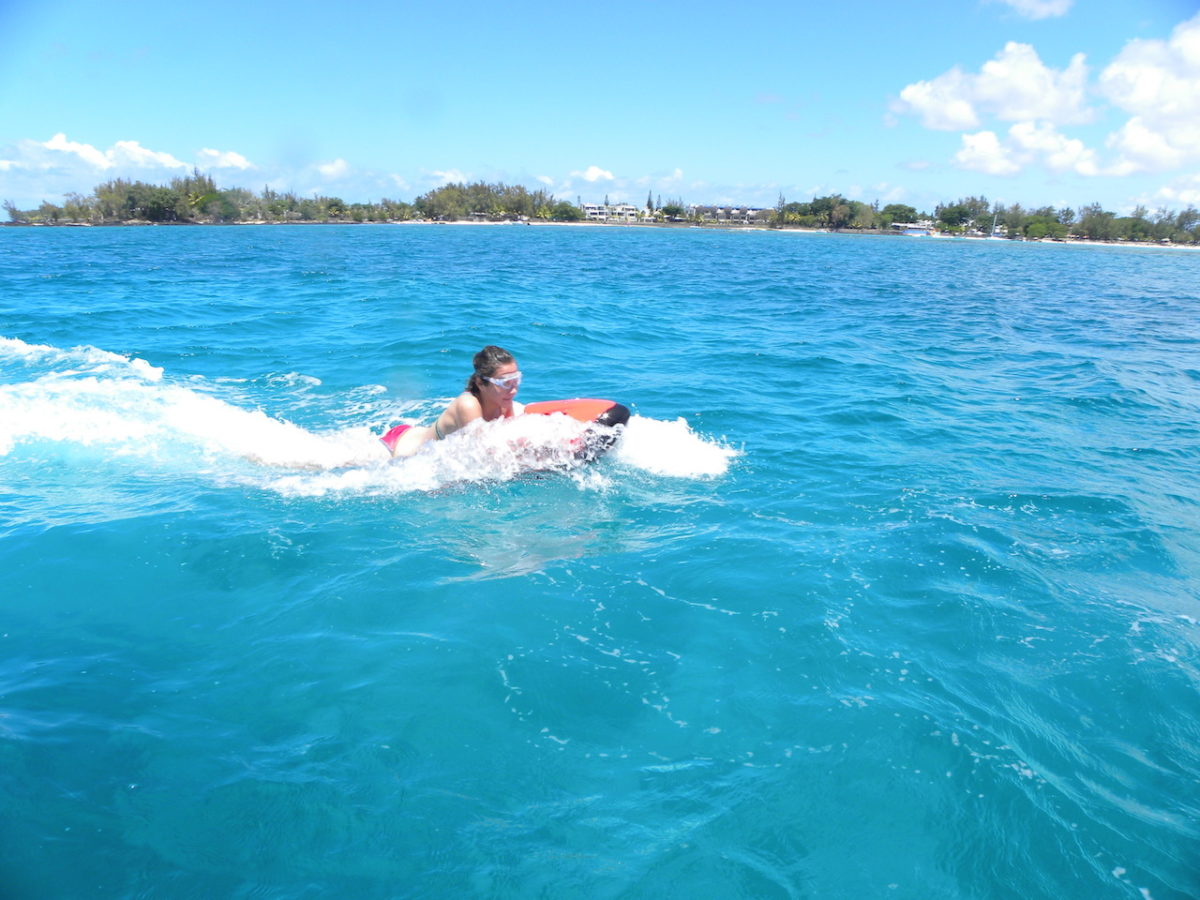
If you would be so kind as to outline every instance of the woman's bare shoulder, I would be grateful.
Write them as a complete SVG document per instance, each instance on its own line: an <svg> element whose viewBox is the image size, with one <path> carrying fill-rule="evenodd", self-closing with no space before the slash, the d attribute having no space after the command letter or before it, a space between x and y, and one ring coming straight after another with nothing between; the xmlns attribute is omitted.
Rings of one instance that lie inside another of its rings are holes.
<svg viewBox="0 0 1200 900"><path fill-rule="evenodd" d="M463 392L452 401L447 410L454 422L450 423L455 430L482 416L482 409L479 399L469 392Z"/></svg>
<svg viewBox="0 0 1200 900"><path fill-rule="evenodd" d="M460 394L452 401L451 405L455 410L481 415L482 409L479 399L469 392L464 391Z"/></svg>

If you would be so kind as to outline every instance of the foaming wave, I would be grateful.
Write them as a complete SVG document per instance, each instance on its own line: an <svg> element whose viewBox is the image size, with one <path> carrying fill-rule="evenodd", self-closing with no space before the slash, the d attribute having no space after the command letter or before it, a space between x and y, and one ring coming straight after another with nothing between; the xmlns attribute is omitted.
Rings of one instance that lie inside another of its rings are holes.
<svg viewBox="0 0 1200 900"><path fill-rule="evenodd" d="M709 477L722 475L727 471L731 461L739 455L739 451L725 445L704 438L694 432L682 417L669 422L634 415L628 423L624 434L612 454L619 462L651 473L679 477Z"/></svg>
<svg viewBox="0 0 1200 900"><path fill-rule="evenodd" d="M53 373L63 377L86 373L96 375L118 372L124 372L147 381L160 381L164 371L139 358L131 358L89 346L83 346L65 350L48 345L30 344L18 339L0 337L0 372L8 372L14 362L26 366L38 365L59 367Z"/></svg>
<svg viewBox="0 0 1200 900"><path fill-rule="evenodd" d="M612 484L608 469L582 468L571 447L584 426L564 416L525 416L493 423L476 422L444 441L431 442L413 457L393 461L378 439L379 422L388 409L385 397L372 396L361 425L316 432L218 396L230 388L192 375L186 385L174 383L146 361L88 347L66 350L0 337L0 370L11 380L17 368L17 381L0 385L0 457L32 444L57 444L70 450L155 460L169 468L202 471L219 481L249 484L290 496L373 495L434 490L461 483L509 480L535 471L567 472L582 490L602 490ZM615 434L619 440L609 457L621 468L674 477L702 477L722 475L738 452L697 435L683 419L668 422L635 416ZM290 372L286 380L303 391L316 380ZM362 405L361 391L346 399Z"/></svg>
<svg viewBox="0 0 1200 900"><path fill-rule="evenodd" d="M413 491L428 491L463 483L504 481L535 471L572 471L582 464L573 457L571 441L580 434L582 426L566 417L529 416L495 422L475 422L444 440L426 443L414 456L392 460L374 436L382 462L319 472L302 472L270 478L264 485L286 495L315 496L337 493L375 495ZM598 482L581 480L580 485L596 487Z"/></svg>
<svg viewBox="0 0 1200 900"><path fill-rule="evenodd" d="M20 445L45 442L105 450L111 455L200 460L240 459L268 466L318 468L367 464L387 457L366 426L319 434L257 411L240 408L210 394L163 380L163 371L142 360L87 347L64 350L0 338L0 361L8 371L14 361L43 370L30 380L0 385L0 455L7 455Z"/></svg>
<svg viewBox="0 0 1200 900"><path fill-rule="evenodd" d="M408 491L429 491L456 484L504 481L537 472L556 472L568 475L581 490L605 490L614 482L613 469L585 465L574 457L573 443L584 427L568 417L531 415L495 422L475 422L444 440L427 443L416 455L379 465L333 471L292 474L270 480L267 486L284 494L309 496L342 493L374 495ZM682 418L670 423L633 415L627 425L612 430L618 441L607 457L625 470L635 469L651 474L685 478L721 476L738 451L707 440L695 433Z"/></svg>

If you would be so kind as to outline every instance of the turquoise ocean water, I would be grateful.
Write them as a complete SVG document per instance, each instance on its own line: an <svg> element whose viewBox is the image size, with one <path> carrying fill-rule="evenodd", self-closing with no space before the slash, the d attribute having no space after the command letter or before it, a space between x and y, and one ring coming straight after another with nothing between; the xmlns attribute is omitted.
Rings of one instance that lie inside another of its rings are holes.
<svg viewBox="0 0 1200 900"><path fill-rule="evenodd" d="M767 233L530 227L316 227L0 230L0 896L7 898L529 898L1186 898L1200 894L1200 254L1180 251ZM399 421L429 421L468 376L471 354L488 342L509 347L526 373L521 400L597 395L624 401L635 413L615 452L588 468L530 472L530 452L559 446L548 420L473 428L403 463L389 463L375 436Z"/></svg>

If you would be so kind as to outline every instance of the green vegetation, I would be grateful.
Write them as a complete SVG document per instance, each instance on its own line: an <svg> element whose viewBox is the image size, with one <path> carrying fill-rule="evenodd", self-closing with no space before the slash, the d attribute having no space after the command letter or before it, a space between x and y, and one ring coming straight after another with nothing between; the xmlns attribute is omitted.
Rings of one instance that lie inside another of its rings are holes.
<svg viewBox="0 0 1200 900"><path fill-rule="evenodd" d="M1136 208L1130 216L1119 217L1094 203L1078 209L1045 207L1026 209L1019 204L1007 206L996 204L989 209L986 198L967 198L949 206L938 208L936 215L944 230L952 233L973 230L990 233L994 221L998 232L1012 239L1061 239L1072 238L1088 240L1193 244L1200 242L1200 212L1191 206L1179 213L1162 208L1151 214L1143 205Z"/></svg>
<svg viewBox="0 0 1200 900"><path fill-rule="evenodd" d="M879 223L870 220L871 207L858 201L852 201L836 194L814 199L810 202L786 202L782 196L776 207L775 224L784 227L788 226L840 230L850 227L858 229L879 227Z"/></svg>
<svg viewBox="0 0 1200 900"><path fill-rule="evenodd" d="M572 221L583 216L582 212L570 204L556 201L554 197L541 190L530 192L525 187L497 184L474 183L469 185L449 184L417 198L414 202L415 214L421 218L445 221L472 219L495 221L535 219Z"/></svg>
<svg viewBox="0 0 1200 900"><path fill-rule="evenodd" d="M1139 207L1128 217L1119 217L1095 203L1078 209L1044 207L1028 210L1019 205L990 204L985 197L968 197L936 207L932 217L904 204L891 204L882 208L832 195L804 203L788 203L781 196L772 223L777 227L795 226L836 230L888 230L893 223L930 222L933 228L947 234L1001 235L1014 240L1068 239L1191 244L1200 243L1200 212L1191 206L1179 213L1164 209L1151 213L1144 207Z"/></svg>
<svg viewBox="0 0 1200 900"><path fill-rule="evenodd" d="M196 170L187 177L173 179L167 187L117 179L97 186L91 196L68 194L61 206L44 202L36 209L20 211L10 201L3 204L11 223L44 225L150 223L344 223L395 222L416 219L439 221L579 221L585 217L580 205L558 200L544 191L502 184L449 184L423 194L411 203L386 199L373 203L347 203L336 197L302 197L265 188L260 195L244 189L219 189L211 177ZM1200 243L1200 212L1192 206L1181 212L1136 208L1130 216L1120 217L1095 203L1076 209L992 204L984 197L968 197L937 206L931 216L905 204L868 204L835 194L801 202L787 202L782 195L768 219L772 226L888 233L893 223L926 223L946 234L1002 235L1011 239L1075 239L1190 244ZM686 207L681 199L655 202L648 193L644 212L647 221L710 223L700 208Z"/></svg>
<svg viewBox="0 0 1200 900"><path fill-rule="evenodd" d="M375 203L347 203L337 197L300 197L291 192L282 193L266 188L260 195L244 189L219 189L211 178L195 170L189 177L173 179L168 187L116 179L97 186L89 198L71 193L60 207L45 201L34 210L21 211L11 203L3 204L12 223L59 225L70 224L173 223L212 224L242 222L288 223L293 222L351 223L403 221L418 218L446 221L473 219L492 221L529 219L572 221L584 218L581 210L542 191L529 192L525 187L483 183L447 185L420 196L412 204L385 199Z"/></svg>

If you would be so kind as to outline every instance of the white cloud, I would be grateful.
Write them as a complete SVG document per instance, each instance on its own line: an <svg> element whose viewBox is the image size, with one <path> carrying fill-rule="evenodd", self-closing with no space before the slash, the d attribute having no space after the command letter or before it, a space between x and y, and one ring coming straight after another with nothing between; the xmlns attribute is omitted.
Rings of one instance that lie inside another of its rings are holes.
<svg viewBox="0 0 1200 900"><path fill-rule="evenodd" d="M82 168L93 172L126 171L137 173L156 170L187 170L189 165L167 152L151 150L135 140L118 141L104 152L92 145L69 140L61 131L45 142L23 141L17 145L16 159L0 160L0 168L7 170L17 169L36 170L69 170ZM197 164L206 168L246 170L256 168L243 155L230 151L224 152L204 147L196 155Z"/></svg>
<svg viewBox="0 0 1200 900"><path fill-rule="evenodd" d="M982 66L978 74L967 73L956 67L929 81L920 81L905 87L893 107L893 112L917 114L925 127L936 130L963 130L979 126L983 114L1009 122L1040 119L1058 124L1086 122L1092 118L1092 112L1086 105L1087 68L1084 54L1076 54L1065 70L1056 70L1044 65L1033 46L1009 41L997 55Z"/></svg>
<svg viewBox="0 0 1200 900"><path fill-rule="evenodd" d="M91 145L69 141L64 133L57 133L49 141L36 145L56 153L62 153L74 156L88 165L98 169L110 169L114 164L109 155L103 153Z"/></svg>
<svg viewBox="0 0 1200 900"><path fill-rule="evenodd" d="M570 173L572 177L580 177L589 182L594 183L600 180L613 181L615 177L612 172L602 169L594 165L590 165L584 172L574 171Z"/></svg>
<svg viewBox="0 0 1200 900"><path fill-rule="evenodd" d="M69 140L64 133L59 132L46 142L22 141L17 145L17 159L5 160L5 169L51 170L83 168L95 171L124 170L185 169L190 167L169 153L151 150L141 146L138 141L119 141L106 151L102 151L92 145Z"/></svg>
<svg viewBox="0 0 1200 900"><path fill-rule="evenodd" d="M1012 148L1002 143L993 131L983 131L975 134L963 134L961 148L955 156L955 161L961 168L996 175L1011 175L1019 171L1020 167L1013 158Z"/></svg>
<svg viewBox="0 0 1200 900"><path fill-rule="evenodd" d="M1125 122L1107 136L1108 158L1102 164L1094 150L1058 131L1063 125L1087 123L1094 115L1087 103L1088 71L1083 54L1076 54L1065 69L1057 70L1045 65L1030 45L1012 42L973 74L956 67L930 80L906 85L890 112L917 116L926 129L964 131L954 162L962 169L1007 176L1033 165L1086 176L1128 176L1142 172L1166 172L1200 164L1200 18L1198 14L1176 26L1167 39L1131 39L1100 73L1093 87L1094 94L1126 114ZM1002 0L1029 17L1062 15L1070 4ZM983 124L989 119L1013 123L1006 134ZM1174 199L1193 196L1191 186L1177 190Z"/></svg>
<svg viewBox="0 0 1200 900"><path fill-rule="evenodd" d="M207 168L214 168L219 169L226 168L244 170L256 168L243 155L230 151L222 152L214 149L204 148L199 151L197 158L199 164Z"/></svg>
<svg viewBox="0 0 1200 900"><path fill-rule="evenodd" d="M997 0L1010 7L1023 17L1033 20L1063 16L1067 13L1073 4L1073 0Z"/></svg>
<svg viewBox="0 0 1200 900"><path fill-rule="evenodd" d="M553 187L554 183L554 179L550 176L540 175L541 176L536 176L536 180L540 183L549 187Z"/></svg>
<svg viewBox="0 0 1200 900"><path fill-rule="evenodd" d="M1086 176L1102 174L1094 153L1079 140L1066 137L1051 124L1044 122L1021 122L1012 126L1003 141L993 130L963 135L961 147L955 157L958 167L994 175L1012 175L1031 165L1039 164L1055 172L1072 172Z"/></svg>
<svg viewBox="0 0 1200 900"><path fill-rule="evenodd" d="M1093 151L1087 148L1082 141L1064 136L1048 123L1021 122L1011 127L1009 134L1011 142L1023 156L1026 164L1037 161L1056 172L1074 172L1081 175L1092 176L1101 173Z"/></svg>
<svg viewBox="0 0 1200 900"><path fill-rule="evenodd" d="M1088 68L1083 54L1076 54L1064 70L1047 67L1032 46L1011 41L974 74L955 67L932 79L905 86L891 112L917 116L926 129L972 132L964 135L954 161L962 168L993 174L1013 174L1030 165L1042 165L1052 171L1085 175L1127 176L1140 172L1172 171L1200 161L1200 14L1176 26L1168 39L1134 39L1099 73L1094 92L1128 115L1123 124L1105 139L1111 157L1102 164L1094 150L1058 131L1064 125L1090 122L1094 112L1088 105ZM1006 134L983 124L989 120L1013 123Z"/></svg>
<svg viewBox="0 0 1200 900"><path fill-rule="evenodd" d="M1008 42L1001 53L983 65L976 86L980 104L1004 121L1019 121L1029 119L1043 119L1059 124L1087 122L1092 118L1091 110L1086 107L1085 96L1088 71L1083 53L1075 53L1066 69L1057 72L1043 64L1034 48L1026 44Z"/></svg>
<svg viewBox="0 0 1200 900"><path fill-rule="evenodd" d="M1171 129L1171 136L1150 126L1141 117L1135 116L1117 131L1109 135L1106 144L1120 155L1113 167L1114 174L1130 174L1144 170L1161 171L1176 168L1185 162L1189 155L1185 145L1196 143L1196 136L1187 137L1186 132L1190 126Z"/></svg>
<svg viewBox="0 0 1200 900"><path fill-rule="evenodd" d="M1200 14L1176 26L1169 40L1137 39L1129 42L1100 76L1099 87L1102 94L1132 117L1118 131L1109 136L1107 144L1119 154L1114 170L1125 174L1140 171L1163 171L1200 158Z"/></svg>
<svg viewBox="0 0 1200 900"><path fill-rule="evenodd" d="M189 169L188 165L166 152L153 151L142 147L138 141L119 141L105 154L115 167L128 167L140 169Z"/></svg>
<svg viewBox="0 0 1200 900"><path fill-rule="evenodd" d="M325 178L337 179L345 176L349 172L349 167L344 159L339 158L331 162L317 165L317 169Z"/></svg>
<svg viewBox="0 0 1200 900"><path fill-rule="evenodd" d="M1200 206L1200 173L1195 173L1181 178L1159 189L1156 196L1162 201L1170 205Z"/></svg>
<svg viewBox="0 0 1200 900"><path fill-rule="evenodd" d="M436 170L431 173L435 178L438 184L442 185L456 183L466 183L468 179L467 175L456 169L448 170Z"/></svg>
<svg viewBox="0 0 1200 900"><path fill-rule="evenodd" d="M134 140L119 140L107 149L70 139L60 131L44 142L25 138L3 148L4 159L0 163L0 192L28 206L69 193L87 193L100 181L113 178L124 178L163 183L185 172L192 167L170 153L149 148ZM250 164L238 154L203 150L196 155L198 160L225 164L239 169Z"/></svg>
<svg viewBox="0 0 1200 900"><path fill-rule="evenodd" d="M960 130L979 126L979 121L971 97L972 76L967 75L956 67L930 81L922 81L906 86L900 93L900 101L893 110L901 113L910 112L920 116L924 127L935 130Z"/></svg>

